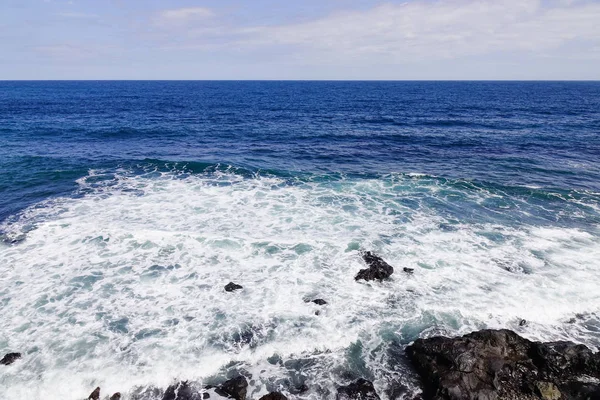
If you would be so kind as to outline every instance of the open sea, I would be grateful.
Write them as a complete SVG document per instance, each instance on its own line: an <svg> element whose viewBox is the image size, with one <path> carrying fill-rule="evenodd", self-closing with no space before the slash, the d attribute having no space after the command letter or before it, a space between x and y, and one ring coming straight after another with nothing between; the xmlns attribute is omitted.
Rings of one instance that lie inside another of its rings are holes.
<svg viewBox="0 0 600 400"><path fill-rule="evenodd" d="M417 338L441 334L454 336L483 328L508 328L534 340L571 340L597 349L600 345L600 82L215 82L155 81L0 82L0 355L18 350L24 357L11 366L0 366L0 399L83 399L98 385L104 394L120 391L126 399L161 399L160 390L179 379L214 385L235 374L251 375L248 397L255 399L274 389L298 399L334 399L336 387L362 376L373 381L382 399L397 399L417 389L415 377L402 354L405 346ZM359 251L372 250L396 268L391 280L382 282L355 282L354 275L364 267ZM245 287L229 294L223 288L230 280ZM323 307L307 301L318 298L328 301ZM414 274L403 273L403 267L414 268ZM309 390L295 395L304 384Z"/></svg>

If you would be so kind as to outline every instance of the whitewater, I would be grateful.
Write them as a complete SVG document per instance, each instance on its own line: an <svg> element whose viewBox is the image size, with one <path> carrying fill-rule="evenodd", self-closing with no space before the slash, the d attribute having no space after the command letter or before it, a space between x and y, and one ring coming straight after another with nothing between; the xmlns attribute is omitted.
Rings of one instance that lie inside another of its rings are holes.
<svg viewBox="0 0 600 400"><path fill-rule="evenodd" d="M382 398L391 398L390 385L418 391L415 375L398 354L414 339L441 334L453 336L484 328L509 328L533 340L572 340L597 349L600 344L600 282L597 265L600 255L600 194L590 190L565 190L491 184L474 180L441 178L432 175L393 173L374 176L335 174L278 174L256 171L244 172L225 166L192 172L181 163L164 170L154 167L91 170L77 181L74 192L40 201L5 220L0 227L0 308L2 312L0 349L23 352L23 359L0 372L2 399L83 399L98 385L107 393L120 391L127 399L143 398L181 379L213 385L239 372L252 376L248 393L251 399L277 389L291 394L304 384L310 389L300 396L307 399L332 398L337 386L359 376L372 379ZM390 281L357 283L353 278L365 265L359 253L363 250L373 251L396 268ZM244 289L229 293L223 287L233 281ZM309 302L317 298L325 299L325 306ZM403 267L414 268L414 274L403 273Z"/></svg>

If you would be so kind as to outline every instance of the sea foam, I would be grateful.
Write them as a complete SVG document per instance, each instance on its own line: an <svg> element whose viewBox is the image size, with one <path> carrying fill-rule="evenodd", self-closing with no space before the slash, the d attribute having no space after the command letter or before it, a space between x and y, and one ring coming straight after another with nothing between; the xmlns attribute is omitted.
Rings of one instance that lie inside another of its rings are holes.
<svg viewBox="0 0 600 400"><path fill-rule="evenodd" d="M331 397L335 386L351 376L368 376L386 399L385 389L393 380L411 386L410 372L391 356L394 346L401 347L418 337L439 334L455 335L486 327L513 329L532 339L549 340L568 339L598 347L599 279L600 240L596 226L543 223L548 207L592 213L596 210L580 198L562 198L549 205L530 200L531 194L513 194L467 182L454 182L427 176L394 174L377 179L292 179L266 175L249 177L225 171L209 173L94 171L80 181L75 196L52 199L29 208L2 226L6 241L0 245L0 312L2 316L0 351L21 351L25 357L9 368L0 369L0 385L14 398L62 399L84 397L95 387L132 396L147 386L165 387L177 378L216 383L232 370L245 370L254 376L249 393L252 397L277 388L286 391L305 381L310 388L306 398ZM357 283L353 277L363 266L359 250L373 250L397 269L391 280L380 283ZM222 288L232 280L245 288L229 294ZM315 298L327 299L325 307L305 302ZM403 274L402 267L415 268L414 275Z"/></svg>

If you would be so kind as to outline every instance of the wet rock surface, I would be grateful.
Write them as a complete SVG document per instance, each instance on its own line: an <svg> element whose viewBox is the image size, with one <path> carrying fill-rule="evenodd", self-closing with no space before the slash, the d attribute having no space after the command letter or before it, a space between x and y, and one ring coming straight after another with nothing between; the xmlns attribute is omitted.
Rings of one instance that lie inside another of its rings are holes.
<svg viewBox="0 0 600 400"><path fill-rule="evenodd" d="M226 292L232 292L238 290L243 289L243 286L237 284L232 282L230 282L224 287Z"/></svg>
<svg viewBox="0 0 600 400"><path fill-rule="evenodd" d="M261 397L259 400L288 400L288 398L286 396L279 392L273 392Z"/></svg>
<svg viewBox="0 0 600 400"><path fill-rule="evenodd" d="M248 383L245 377L241 376L229 380L225 382L217 388L215 390L216 393L222 396L226 397L230 397L236 400L245 400L246 398Z"/></svg>
<svg viewBox="0 0 600 400"><path fill-rule="evenodd" d="M418 340L406 348L407 354L421 378L425 399L444 400L531 400L535 399L554 400L600 400L600 353L594 353L586 347L569 342L554 342L550 343L532 342L508 330L483 330L456 338L436 337Z"/></svg>
<svg viewBox="0 0 600 400"><path fill-rule="evenodd" d="M350 384L350 385L339 387L336 396L336 400L379 400L380 398L376 392L372 382L366 380L361 378Z"/></svg>
<svg viewBox="0 0 600 400"><path fill-rule="evenodd" d="M4 356L0 361L0 364L3 365L9 365L13 363L22 357L21 353L9 353L5 355Z"/></svg>
<svg viewBox="0 0 600 400"><path fill-rule="evenodd" d="M179 382L175 384L168 387L163 396L161 400L198 400L202 399L201 394L196 390L187 382Z"/></svg>
<svg viewBox="0 0 600 400"><path fill-rule="evenodd" d="M381 281L388 278L392 275L394 271L393 267L386 262L380 257L371 252L367 251L362 253L362 257L365 262L370 268L360 270L356 276L355 275L355 280L363 280L368 281L377 280Z"/></svg>
<svg viewBox="0 0 600 400"><path fill-rule="evenodd" d="M89 395L88 400L99 400L100 396L100 387L98 387Z"/></svg>
<svg viewBox="0 0 600 400"><path fill-rule="evenodd" d="M205 391L208 389L212 389L212 386L208 386L203 389L196 383L191 384L187 381L182 381L174 384L168 387L166 391L165 391L161 400L204 400L210 398L210 394Z"/></svg>

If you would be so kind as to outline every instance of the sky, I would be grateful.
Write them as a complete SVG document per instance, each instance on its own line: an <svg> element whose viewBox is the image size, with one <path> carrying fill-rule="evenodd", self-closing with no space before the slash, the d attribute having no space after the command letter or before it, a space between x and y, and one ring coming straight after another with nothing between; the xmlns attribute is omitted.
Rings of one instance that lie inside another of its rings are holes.
<svg viewBox="0 0 600 400"><path fill-rule="evenodd" d="M444 80L600 80L600 0L387 0L127 0L0 0L0 79L237 79Z"/></svg>

